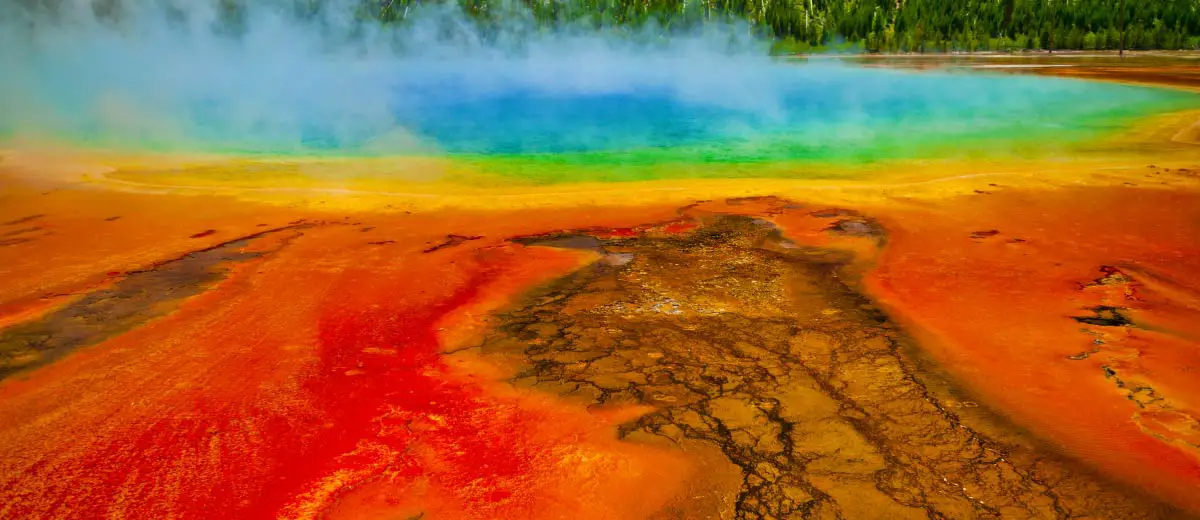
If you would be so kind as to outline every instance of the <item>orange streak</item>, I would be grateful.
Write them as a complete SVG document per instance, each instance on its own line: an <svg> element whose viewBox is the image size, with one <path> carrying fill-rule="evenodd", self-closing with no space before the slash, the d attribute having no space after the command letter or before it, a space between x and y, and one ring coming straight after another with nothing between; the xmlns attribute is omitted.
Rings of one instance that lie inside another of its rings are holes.
<svg viewBox="0 0 1200 520"><path fill-rule="evenodd" d="M592 413L503 383L504 372L467 357L441 355L447 335L464 342L482 330L484 316L529 286L566 273L588 259L577 253L503 244L503 236L597 223L629 224L662 219L670 208L615 215L591 211L522 213L503 218L481 214L372 217L371 222L324 225L304 230L301 237L273 233L250 244L247 249L270 251L269 242L294 238L276 253L235 265L227 281L187 301L170 315L0 385L0 518L93 517L303 518L426 513L449 518L543 518L565 514L584 519L646 517L671 497L690 469L676 453L617 441L614 426L647 410L635 408ZM86 255L117 254L85 245L79 253L57 258L56 268L76 270L84 278L97 267ZM423 255L427 243L466 229L489 237ZM218 228L206 213L166 227L173 230ZM144 249L137 257L153 264L181 245L173 238L169 246ZM127 239L131 245L149 246L161 230L151 225ZM247 219L252 210L231 204L235 209L212 219ZM65 234L85 232L86 224L62 228ZM41 244L39 254L50 255L56 246Z"/></svg>
<svg viewBox="0 0 1200 520"><path fill-rule="evenodd" d="M958 199L939 206L880 210L891 233L881 264L867 280L870 290L918 331L925 347L983 398L1077 458L1194 511L1200 511L1200 454L1195 435L1200 432L1200 379L1194 377L1200 361L1200 309L1195 300L1153 290L1153 279L1137 275L1140 295L1131 300L1102 286L1083 287L1104 275L1100 266L1123 266L1175 282L1174 291L1194 295L1200 274L1200 193L1109 189L1071 189L1034 193L1014 190ZM1127 397L1134 386L1151 385L1173 412L1167 418L1179 432L1150 431L1145 411ZM1092 314L1086 308L1101 305L1128 307L1134 322L1152 330L1089 326L1070 318ZM1104 365L1113 370L1124 386L1105 374ZM1156 323L1166 324L1167 333L1154 331ZM1083 360L1069 357L1091 352Z"/></svg>

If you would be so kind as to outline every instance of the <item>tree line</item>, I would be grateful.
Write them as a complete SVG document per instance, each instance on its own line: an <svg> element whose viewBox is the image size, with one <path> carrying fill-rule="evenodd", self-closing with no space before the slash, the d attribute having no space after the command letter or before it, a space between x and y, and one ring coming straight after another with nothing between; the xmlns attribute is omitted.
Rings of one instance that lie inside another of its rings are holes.
<svg viewBox="0 0 1200 520"><path fill-rule="evenodd" d="M1115 50L1119 48L1147 50L1197 49L1200 45L1200 0L803 0L806 5L799 6L782 0L770 0L769 6L755 14L784 44L799 50L844 41L870 52L919 52L1041 50ZM726 0L736 3L746 0Z"/></svg>
<svg viewBox="0 0 1200 520"><path fill-rule="evenodd" d="M868 52L926 52L1052 50L1157 50L1200 49L1200 0L215 0L234 28L248 4L286 5L300 16L350 4L357 9L359 20L402 24L428 4L455 3L481 27L501 24L516 11L542 25L591 24L600 27L640 27L652 23L663 29L686 28L716 20L739 19L749 21L751 27L774 40L775 53L819 52L829 50ZM97 15L118 16L123 0L90 0ZM14 0L17 5L52 11L65 0Z"/></svg>
<svg viewBox="0 0 1200 520"><path fill-rule="evenodd" d="M746 19L775 39L776 52L806 52L828 50L888 52L1008 51L1025 50L1175 50L1200 48L1200 0L523 0L536 19L545 23L585 20L600 25L639 25L651 21L664 25L691 25L709 20L729 17ZM400 21L422 0L367 0L365 7L383 21ZM457 0L468 15L485 18L496 11L496 0Z"/></svg>

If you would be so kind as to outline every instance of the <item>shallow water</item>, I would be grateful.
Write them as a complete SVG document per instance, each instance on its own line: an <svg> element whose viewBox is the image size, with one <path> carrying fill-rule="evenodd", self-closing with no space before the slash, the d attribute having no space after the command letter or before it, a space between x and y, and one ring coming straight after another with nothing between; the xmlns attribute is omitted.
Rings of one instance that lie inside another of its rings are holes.
<svg viewBox="0 0 1200 520"><path fill-rule="evenodd" d="M672 85L578 93L518 84L480 93L465 85L445 85L439 91L422 84L407 85L396 121L432 148L455 154L499 156L567 154L588 162L648 162L653 161L736 162L808 159L869 159L922 154L946 146L959 146L965 151L1025 142L1054 133L1057 140L1070 140L1114 128L1115 123L1146 112L1181 106L1188 98L1178 93L1115 85L1029 77L941 73L916 74L907 72L820 66L775 66L757 78L768 83L751 105L714 97L692 97ZM316 146L354 146L351 142L317 139L307 141Z"/></svg>
<svg viewBox="0 0 1200 520"><path fill-rule="evenodd" d="M747 86L726 96L709 84L693 90L685 79L654 77L639 69L627 71L630 77L568 85L529 78L508 69L486 70L467 80L459 67L407 76L403 67L382 87L388 94L371 112L340 111L316 90L295 92L248 113L243 98L220 93L176 92L160 115L130 123L128 113L114 126L111 114L87 109L88 95L73 99L78 109L60 121L56 135L106 148L221 153L267 157L417 156L451 159L467 168L505 180L539 184L728 177L813 177L819 174L811 166L858 166L894 159L980 159L1043 158L1077 153L1100 137L1116 134L1141 117L1199 105L1194 95L1171 90L1055 78L960 72L919 72L839 66L755 62L749 65L725 62L733 74L741 74Z"/></svg>
<svg viewBox="0 0 1200 520"><path fill-rule="evenodd" d="M703 54L704 60L665 57L639 58L631 50L607 52L606 62L588 76L588 62L572 63L560 57L495 62L473 58L437 62L395 58L340 65L289 63L267 67L248 59L241 63L159 67L157 58L117 47L107 62L96 62L74 50L48 54L6 85L0 136L45 139L136 151L206 152L279 156L411 155L449 157L484 162L493 173L556 182L591 179L593 171L542 172L540 167L716 164L729 165L800 161L857 163L899 158L1022 155L1054 152L1122 128L1138 117L1197 106L1193 95L1168 90L1052 78L959 72L916 72L826 64L799 65L756 57ZM620 180L661 178L661 172L644 170L621 176Z"/></svg>

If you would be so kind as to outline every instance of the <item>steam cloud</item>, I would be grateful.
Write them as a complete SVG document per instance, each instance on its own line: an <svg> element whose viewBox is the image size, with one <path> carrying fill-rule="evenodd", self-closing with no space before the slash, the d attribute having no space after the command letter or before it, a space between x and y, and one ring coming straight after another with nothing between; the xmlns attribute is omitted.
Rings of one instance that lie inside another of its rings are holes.
<svg viewBox="0 0 1200 520"><path fill-rule="evenodd" d="M431 146L407 130L397 116L421 112L424 105L483 98L517 92L546 96L594 96L658 90L688 102L744 110L771 109L770 83L760 76L769 69L762 42L750 37L746 27L720 26L665 40L652 28L631 36L612 29L538 28L525 12L514 9L499 28L485 33L452 6L421 8L399 27L355 20L353 2L326 1L319 11L299 17L288 2L251 2L236 23L223 19L213 3L186 1L124 0L102 13L92 1L62 0L53 11L7 1L0 11L0 65L6 72L0 82L0 112L5 133L51 137L74 137L109 145L138 144L166 147L233 147L246 151L361 146L389 152L407 152Z"/></svg>
<svg viewBox="0 0 1200 520"><path fill-rule="evenodd" d="M317 10L297 10L295 0L252 1L232 20L212 2L185 0L10 0L0 10L0 137L73 141L102 146L257 153L380 153L384 154L578 152L607 148L664 147L720 142L720 149L697 152L770 158L752 144L772 135L771 152L793 157L836 146L856 146L913 132L1012 131L1012 123L1053 125L1084 113L1060 108L1090 94L1089 114L1118 109L1151 94L1106 96L1097 85L1010 77L1002 84L975 75L920 75L824 65L794 66L771 60L764 42L746 24L711 23L683 33L647 28L539 27L526 11L508 7L498 27L483 27L468 20L455 6L417 8L402 24L383 25L355 18L355 0L325 0Z"/></svg>

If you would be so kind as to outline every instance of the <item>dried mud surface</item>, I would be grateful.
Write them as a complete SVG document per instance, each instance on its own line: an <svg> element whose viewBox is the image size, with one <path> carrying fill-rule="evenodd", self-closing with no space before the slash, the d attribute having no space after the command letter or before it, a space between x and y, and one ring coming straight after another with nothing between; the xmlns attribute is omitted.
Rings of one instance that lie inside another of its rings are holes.
<svg viewBox="0 0 1200 520"><path fill-rule="evenodd" d="M668 445L706 461L707 472L691 482L687 498L674 501L658 518L1170 518L1181 514L1129 494L1043 452L998 440L964 421L923 380L913 361L903 354L908 338L852 284L854 253L841 249L800 244L786 238L770 218L789 213L829 221L826 234L864 239L877 249L885 239L880 225L849 210L812 209L768 198L765 212L740 214L701 211L696 205L681 209L681 221L617 235L605 230L585 230L519 238L524 245L595 250L602 260L527 295L518 305L498 315L498 325L477 348L480 353L519 366L513 382L597 407L632 404L653 405L657 410L619 428L626 441Z"/></svg>

